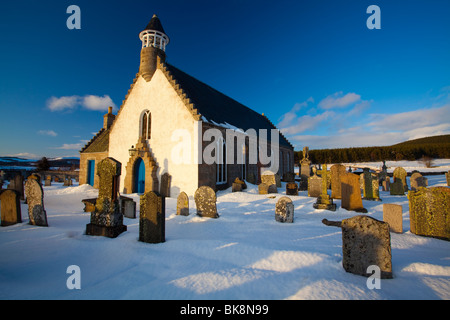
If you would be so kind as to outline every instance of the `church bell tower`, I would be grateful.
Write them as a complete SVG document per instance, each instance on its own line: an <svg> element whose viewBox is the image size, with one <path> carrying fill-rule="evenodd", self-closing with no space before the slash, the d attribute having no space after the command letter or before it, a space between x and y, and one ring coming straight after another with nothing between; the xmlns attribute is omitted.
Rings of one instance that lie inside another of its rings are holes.
<svg viewBox="0 0 450 320"><path fill-rule="evenodd" d="M159 18L154 14L146 28L139 34L139 37L142 42L142 46L140 63L139 74L143 76L146 81L150 81L156 69L159 62L164 62L166 57L165 52L166 47L169 42L169 37L166 35Z"/></svg>

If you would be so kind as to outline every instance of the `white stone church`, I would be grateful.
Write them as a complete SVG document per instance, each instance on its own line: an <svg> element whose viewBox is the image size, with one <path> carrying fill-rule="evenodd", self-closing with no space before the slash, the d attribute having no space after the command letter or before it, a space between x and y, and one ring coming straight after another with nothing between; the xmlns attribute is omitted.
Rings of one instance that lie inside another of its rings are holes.
<svg viewBox="0 0 450 320"><path fill-rule="evenodd" d="M267 117L252 110L166 62L166 50L169 40L158 17L154 15L147 27L139 35L142 45L139 70L117 114L113 116L111 107L104 117L103 128L80 150L80 184L90 184L98 188L97 164L106 157L112 157L122 164L119 190L124 194L159 191L163 175L170 176L169 184L170 196L175 198L182 190L192 197L198 187L206 185L218 190L229 187L236 178L244 179L252 183L258 183L263 166L259 158L253 163L249 154L253 149L248 139L243 139L242 145L226 140L226 130L230 128L240 128L235 132L245 134L251 128L260 133L260 129L267 129L267 142L273 155L276 151L279 159L278 172L280 176L294 171L294 160L293 147L283 135L279 135L277 151L271 148L271 130L276 128ZM216 163L209 164L202 160L202 154L212 143L216 146L212 154L219 159ZM205 141L204 133L211 128L221 132L223 138ZM234 161L229 161L226 156L227 145L235 145ZM237 160L238 148L242 157Z"/></svg>

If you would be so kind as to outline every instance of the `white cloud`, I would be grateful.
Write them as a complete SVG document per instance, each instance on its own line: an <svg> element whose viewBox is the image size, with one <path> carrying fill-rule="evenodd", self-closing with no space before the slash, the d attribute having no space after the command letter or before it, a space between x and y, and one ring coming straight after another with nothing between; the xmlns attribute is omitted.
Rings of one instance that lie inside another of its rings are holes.
<svg viewBox="0 0 450 320"><path fill-rule="evenodd" d="M115 105L109 95L105 95L102 97L97 96L93 95L87 95L82 98L82 102L81 103L83 107L90 110L103 111L107 111L109 106L115 108Z"/></svg>
<svg viewBox="0 0 450 320"><path fill-rule="evenodd" d="M360 101L361 97L360 95L353 93L348 93L344 95L342 91L340 91L323 99L323 100L319 102L318 106L323 109L342 108L344 108L359 101Z"/></svg>
<svg viewBox="0 0 450 320"><path fill-rule="evenodd" d="M79 100L79 96L64 96L59 98L55 97L51 97L51 98L47 100L47 108L51 110L52 111L60 111L68 109L74 109L77 105Z"/></svg>
<svg viewBox="0 0 450 320"><path fill-rule="evenodd" d="M39 129L38 134L43 135L51 136L56 137L58 135L55 131L51 130L40 130Z"/></svg>
<svg viewBox="0 0 450 320"><path fill-rule="evenodd" d="M69 144L65 144L65 143L60 147L54 147L53 149L71 150L79 150L84 146L81 142L79 143Z"/></svg>
<svg viewBox="0 0 450 320"><path fill-rule="evenodd" d="M109 106L113 107L113 109L116 109L116 106L112 100L109 95L100 96L90 95L81 96L73 95L75 96L52 97L47 100L47 108L52 111L57 111L72 110L80 106L85 109L97 111L107 111Z"/></svg>

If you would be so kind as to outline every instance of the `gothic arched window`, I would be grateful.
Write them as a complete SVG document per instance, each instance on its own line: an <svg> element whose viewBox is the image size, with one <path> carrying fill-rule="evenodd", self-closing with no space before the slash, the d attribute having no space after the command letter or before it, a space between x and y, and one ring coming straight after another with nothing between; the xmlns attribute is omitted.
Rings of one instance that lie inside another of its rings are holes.
<svg viewBox="0 0 450 320"><path fill-rule="evenodd" d="M150 139L151 137L151 115L150 111L145 111L142 117L141 124L142 131L141 132L141 137L143 137L145 139Z"/></svg>

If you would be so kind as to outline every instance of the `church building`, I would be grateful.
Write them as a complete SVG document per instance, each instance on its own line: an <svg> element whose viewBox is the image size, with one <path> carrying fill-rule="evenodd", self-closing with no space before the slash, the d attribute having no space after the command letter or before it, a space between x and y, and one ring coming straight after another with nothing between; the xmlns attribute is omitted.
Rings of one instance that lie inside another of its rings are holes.
<svg viewBox="0 0 450 320"><path fill-rule="evenodd" d="M104 117L103 128L80 150L80 167L79 178L80 184L89 184L98 188L97 164L106 157L111 157L122 163L119 191L124 194L158 191L163 187L169 190L165 195L175 197L184 190L191 197L199 186L207 185L216 190L224 189L230 186L237 177L256 184L260 181L260 175L267 166L260 161L260 140L268 143L267 154L273 159L275 154L279 160L275 171L282 177L286 174L294 172L294 161L293 146L276 128L266 116L252 110L166 62L166 49L170 41L158 17L154 15L148 25L139 35L142 45L139 70L116 116L112 112L112 107ZM254 148L248 134L254 129L258 136L258 146ZM202 154L209 153L218 160L211 163L202 158ZM230 129L240 138L227 139L227 133ZM231 145L234 152L231 162L227 154ZM273 130L279 133L277 145L272 134ZM259 150L256 162L252 153ZM267 133L263 141L261 134L265 129Z"/></svg>

